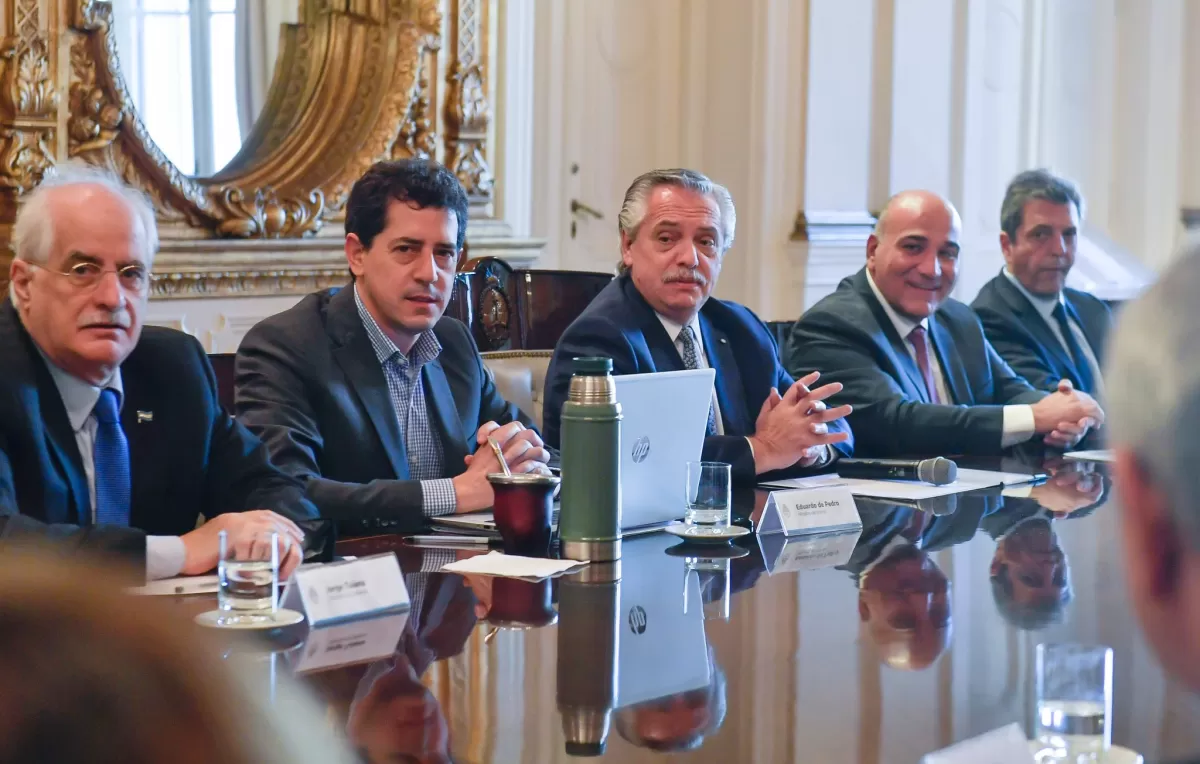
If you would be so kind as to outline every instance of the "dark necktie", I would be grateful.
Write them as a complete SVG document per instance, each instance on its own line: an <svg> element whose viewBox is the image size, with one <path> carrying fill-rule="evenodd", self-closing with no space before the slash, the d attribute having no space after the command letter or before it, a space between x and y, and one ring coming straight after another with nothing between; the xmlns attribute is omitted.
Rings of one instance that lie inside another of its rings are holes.
<svg viewBox="0 0 1200 764"><path fill-rule="evenodd" d="M681 356L686 369L696 369L700 368L695 335L691 326L684 326L678 337L681 348ZM710 401L707 424L706 435L714 435L717 433L714 407Z"/></svg>
<svg viewBox="0 0 1200 764"><path fill-rule="evenodd" d="M929 355L929 346L925 327L918 325L909 332L908 338L914 349L917 363L927 390L930 402L937 404L941 402Z"/></svg>
<svg viewBox="0 0 1200 764"><path fill-rule="evenodd" d="M1063 339L1077 371L1075 382L1080 390L1089 393L1095 393L1095 382L1090 365L1082 348L1077 340L1068 320L1068 310L1061 300L1055 304L1052 314L1059 327Z"/></svg>
<svg viewBox="0 0 1200 764"><path fill-rule="evenodd" d="M93 410L97 425L93 448L93 460L95 491L95 522L99 524L130 525L131 474L128 444L119 420L117 392L107 388L102 391L99 399Z"/></svg>

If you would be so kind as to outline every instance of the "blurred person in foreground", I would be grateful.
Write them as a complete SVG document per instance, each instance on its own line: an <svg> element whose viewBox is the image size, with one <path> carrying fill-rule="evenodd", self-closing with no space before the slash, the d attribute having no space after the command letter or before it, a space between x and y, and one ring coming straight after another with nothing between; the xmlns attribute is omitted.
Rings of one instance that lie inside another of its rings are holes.
<svg viewBox="0 0 1200 764"><path fill-rule="evenodd" d="M231 546L244 552L277 534L283 546L280 575L286 577L301 558L304 535L296 522L318 516L299 482L272 467L265 446L220 407L214 373L201 344L183 332L143 324L148 306L152 267L158 244L155 214L147 199L109 172L76 162L61 166L25 198L14 224L15 258L10 267L10 298L0 303L0 537L55 537L63 546L103 552L143 566L147 579L204 573L217 565L219 531L227 531Z"/></svg>
<svg viewBox="0 0 1200 764"><path fill-rule="evenodd" d="M349 764L355 760L330 735L317 707L288 679L277 680L273 699L257 690L219 658L217 643L202 640L197 629L173 608L153 598L125 596L107 572L60 559L9 553L0 565L0 764L162 764L205 764L216 761L225 764Z"/></svg>
<svg viewBox="0 0 1200 764"><path fill-rule="evenodd" d="M716 662L712 647L708 649L710 682L707 686L670 695L618 709L615 715L615 727L621 737L635 746L662 753L691 751L699 748L705 740L719 730L725 719L727 708L727 684L724 672Z"/></svg>
<svg viewBox="0 0 1200 764"><path fill-rule="evenodd" d="M1114 481L1119 496L1128 594L1147 637L1169 676L1200 692L1200 468L1200 300L1200 257L1194 247L1184 256L1166 269L1153 287L1119 312L1105 370L1105 386L1111 411L1109 438L1115 454Z"/></svg>

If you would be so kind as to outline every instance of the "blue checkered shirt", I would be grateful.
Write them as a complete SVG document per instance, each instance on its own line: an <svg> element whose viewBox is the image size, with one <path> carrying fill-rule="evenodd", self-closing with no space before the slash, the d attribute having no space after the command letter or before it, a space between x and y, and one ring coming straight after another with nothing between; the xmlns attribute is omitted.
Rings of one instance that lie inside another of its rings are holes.
<svg viewBox="0 0 1200 764"><path fill-rule="evenodd" d="M456 499L452 480L442 478L444 456L441 444L431 426L420 376L423 366L437 358L442 348L432 331L423 332L406 357L381 329L365 307L355 285L355 300L358 312L384 374L393 406L406 449L410 478L421 482L423 494L423 514L429 517L451 514L456 510Z"/></svg>

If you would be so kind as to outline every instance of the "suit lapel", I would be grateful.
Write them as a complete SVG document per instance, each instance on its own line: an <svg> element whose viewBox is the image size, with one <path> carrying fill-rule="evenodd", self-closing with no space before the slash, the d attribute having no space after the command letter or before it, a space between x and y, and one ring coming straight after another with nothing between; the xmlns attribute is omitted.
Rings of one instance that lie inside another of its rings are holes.
<svg viewBox="0 0 1200 764"><path fill-rule="evenodd" d="M167 445L158 438L164 412L160 412L158 423L153 418L139 423L138 410L146 412L152 417L155 408L153 395L139 384L139 374L126 372L128 362L122 369L122 383L124 392L120 416L121 424L128 444L131 475L131 491L130 514L131 526L146 527L149 523L141 515L141 510L153 511L157 502L165 493L157 483L161 479L169 479L169 471L161 468L161 449Z"/></svg>
<svg viewBox="0 0 1200 764"><path fill-rule="evenodd" d="M448 475L457 475L462 471L468 446L467 438L457 411L457 407L440 359L436 359L423 366L422 374L428 407L442 439L444 459L443 467Z"/></svg>
<svg viewBox="0 0 1200 764"><path fill-rule="evenodd" d="M936 313L928 318L929 334L932 340L934 352L937 356L942 375L948 388L954 404L973 404L974 400L970 392L970 385L966 375L965 366L960 362L950 363L950 361L959 361L959 355L949 333L940 325Z"/></svg>
<svg viewBox="0 0 1200 764"><path fill-rule="evenodd" d="M638 291L628 274L618 278L623 279L622 288L633 310L638 313L636 326L642 327L642 333L654 365L654 371L676 371L685 369L680 355L658 316Z"/></svg>
<svg viewBox="0 0 1200 764"><path fill-rule="evenodd" d="M40 409L44 425L48 449L58 463L70 486L75 517L46 517L47 522L63 522L91 526L91 497L77 442L60 395L48 371L41 369L39 376L45 375L45 385L39 380Z"/></svg>
<svg viewBox="0 0 1200 764"><path fill-rule="evenodd" d="M1074 371L1075 365L1063 344L1056 336L1044 317L1026 297L1010 282L1008 277L1001 273L998 283L1001 289L1001 293L1016 317L1032 332L1038 344L1049 351L1063 367Z"/></svg>
<svg viewBox="0 0 1200 764"><path fill-rule="evenodd" d="M926 385L918 367L910 352L906 339L901 338L890 318L872 291L863 268L854 278L855 287L875 318L877 326L876 331L882 333L885 342L876 344L890 352L893 365L908 378L908 392L926 403L931 402L931 393L926 391Z"/></svg>
<svg viewBox="0 0 1200 764"><path fill-rule="evenodd" d="M749 419L745 403L745 395L737 363L731 346L724 332L714 326L702 313L699 322L706 356L716 372L715 381L718 402L726 434L735 434L751 432L752 423Z"/></svg>

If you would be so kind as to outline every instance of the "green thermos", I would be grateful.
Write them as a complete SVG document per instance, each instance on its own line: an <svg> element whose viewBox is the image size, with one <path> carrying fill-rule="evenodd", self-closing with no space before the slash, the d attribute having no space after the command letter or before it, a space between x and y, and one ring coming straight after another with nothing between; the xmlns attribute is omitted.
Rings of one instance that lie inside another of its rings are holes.
<svg viewBox="0 0 1200 764"><path fill-rule="evenodd" d="M573 358L573 374L561 417L560 449L562 480L559 530L562 557L575 560L606 561L619 559L621 555L620 426L622 415L617 401L610 357Z"/></svg>

